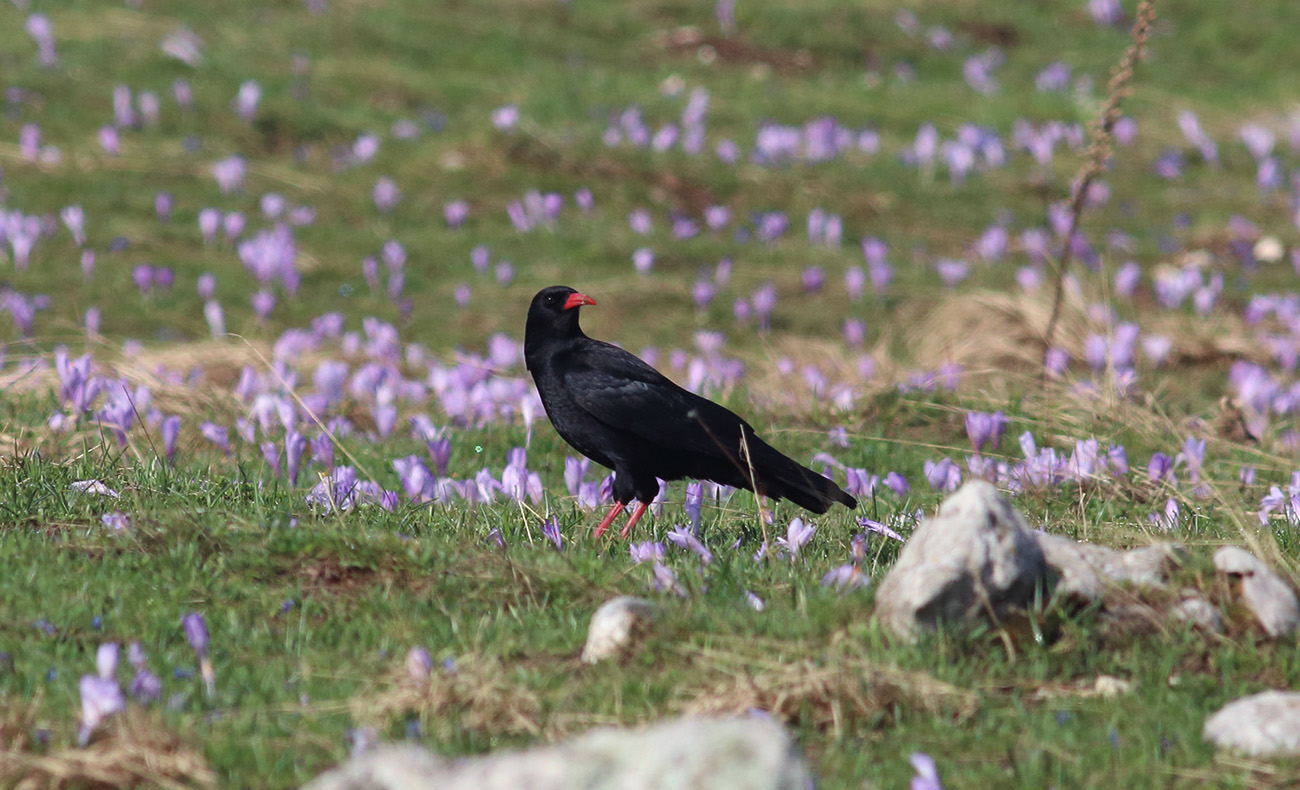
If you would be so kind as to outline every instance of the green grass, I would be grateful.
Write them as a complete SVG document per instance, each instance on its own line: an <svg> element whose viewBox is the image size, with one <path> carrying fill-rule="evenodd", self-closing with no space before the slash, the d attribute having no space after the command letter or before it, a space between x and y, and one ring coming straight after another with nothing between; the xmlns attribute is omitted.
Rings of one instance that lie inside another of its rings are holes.
<svg viewBox="0 0 1300 790"><path fill-rule="evenodd" d="M1186 356L1162 371L1143 366L1139 398L1124 402L1040 385L1033 370L976 368L957 392L899 393L891 386L920 361L941 357L927 335L951 303L928 264L958 255L1004 214L1013 232L1044 224L1045 208L1065 195L1082 153L1060 150L1045 171L1015 153L1008 168L972 175L963 189L900 164L896 155L930 121L949 139L964 122L989 126L1008 140L1014 118L1088 123L1128 36L1090 23L1080 2L912 3L925 26L944 24L958 36L955 52L937 53L894 26L895 4L742 2L738 14L748 56L706 64L695 47L664 48L660 34L690 23L714 38L713 3L337 2L317 17L295 2L206 4L187 1L139 10L95 2L48 3L61 66L42 70L13 4L0 8L0 75L26 97L0 116L0 208L44 215L83 205L98 273L84 285L66 232L39 242L28 270L17 272L0 244L0 286L53 298L26 340L0 315L6 357L48 356L59 343L113 361L126 338L143 340L148 361L176 350L175 367L209 366L192 397L164 391L164 410L186 415L175 467L157 463L158 430L135 431L126 449L91 428L62 439L44 429L57 398L18 382L0 398L0 654L0 749L65 756L76 735L77 683L101 642L140 642L166 686L162 701L126 720L143 731L171 733L215 771L221 787L294 787L347 757L349 730L366 725L445 754L472 754L563 737L602 723L645 723L699 706L744 711L728 681L793 682L802 666L853 678L873 704L828 726L829 694L809 694L781 711L825 788L905 787L911 752L934 754L946 787L1257 787L1282 784L1300 765L1217 758L1199 734L1206 715L1241 694L1300 683L1295 645L1264 642L1235 609L1226 636L1208 637L1174 626L1129 630L1105 626L1093 610L1039 612L1045 636L939 633L911 646L888 638L871 619L872 590L841 594L821 588L820 576L846 560L857 527L844 511L824 516L802 561L751 561L765 533L749 494L704 510L704 540L717 556L709 567L671 546L667 558L687 596L652 592L650 566L631 564L625 543L589 540L594 515L578 510L563 488L564 446L544 420L534 424L528 458L548 492L541 505L430 506L319 515L303 501L313 470L291 491L251 446L225 459L197 434L201 419L230 424L247 409L228 396L241 364L262 365L237 339L210 344L194 281L215 272L229 327L265 354L279 333L329 311L389 321L440 361L483 350L494 331L520 338L526 302L539 287L566 281L601 301L583 316L588 333L630 347L691 348L696 329L722 330L748 373L726 401L798 459L826 450L848 465L905 474L914 491L902 500L884 492L859 512L880 518L932 511L941 499L923 481L925 460L967 457L964 411L1004 409L1012 421L1000 452L1014 462L1023 430L1068 456L1078 438L1125 445L1134 472L1122 481L1020 494L1016 503L1036 527L1121 547L1168 537L1147 522L1172 495L1184 508L1176 535L1196 557L1178 581L1226 595L1203 563L1209 547L1225 542L1259 545L1293 577L1300 541L1286 524L1259 530L1252 512L1269 484L1285 484L1295 463L1279 422L1258 446L1213 432L1233 351ZM1103 254L1103 275L1079 270L1086 299L1107 302L1123 318L1186 338L1249 338L1236 317L1251 295L1295 288L1285 262L1244 277L1234 269L1214 317L1154 309L1148 275L1171 259L1161 242L1224 252L1227 219L1239 213L1290 245L1298 240L1285 194L1257 197L1253 164L1234 136L1242 120L1283 118L1300 59L1287 0L1239 8L1189 0L1165 4L1126 110L1139 122L1138 143L1115 151L1109 204L1086 215L1084 226L1100 249L1110 228L1134 235L1135 251ZM638 103L651 126L678 119L685 101L659 92L671 76L710 90L709 146L726 136L749 148L759 121L799 125L823 115L880 132L882 153L770 168L602 144L609 115ZM260 324L247 303L254 286L228 244L202 245L195 222L202 207L244 211L259 229L258 198L271 190L317 210L317 221L296 231L303 287ZM474 718L513 709L505 703L434 715L374 708L403 678L406 652L418 645L463 667L465 682L504 690L535 728L495 729ZM772 373L781 357L851 366L858 355L837 345L843 319L863 317L881 373L843 414ZM624 665L586 667L577 661L590 612L614 594L650 595L662 613L645 647ZM673 242L667 214L726 204L740 220L757 211L787 211L792 229L774 245L734 243L729 232ZM452 428L452 475L500 470L527 434L520 424ZM158 127L124 131L121 157L106 157L95 142L117 84L158 92L165 107ZM1146 459L1208 434L1210 498L1145 483ZM886 238L899 275L887 298L851 302L839 286L865 235ZM1174 117L1189 107L1220 144L1221 167L1190 160L1183 180L1162 182L1149 165L1165 146L1186 148ZM406 245L410 319L365 285L360 262L391 238ZM345 439L365 477L398 489L391 459L425 451L400 428L390 440ZM961 81L962 60L987 48L994 24L1010 37L998 95L980 97ZM504 208L532 188L567 196L557 229L516 234ZM218 693L206 698L178 622L186 611L202 611L211 632ZM770 335L732 324L731 304L767 281L782 291ZM1097 83L1090 96L1036 93L1034 73L1056 58ZM846 244L837 250L807 246L802 221L815 206L843 215ZM692 309L691 282L725 255L736 257L734 278L707 310ZM161 54L157 41L184 23L205 40L204 63L195 70ZM979 266L959 291L1012 291L1018 256ZM64 157L57 167L26 163L13 142L31 121ZM1148 273L1137 302L1111 300L1108 274L1131 257ZM250 165L244 192L222 196L207 167L234 152ZM482 243L519 270L506 287L472 271L469 250ZM369 131L385 138L373 163L338 169L333 153ZM174 289L141 298L130 271L144 261L176 270ZM246 78L264 89L256 122L240 121L229 104ZM369 194L380 175L394 176L405 197L389 215L377 212ZM410 142L389 137L391 123L438 113L447 121ZM677 484L663 515L640 529L646 540L685 520ZM897 556L897 544L872 540L865 569L878 582ZM68 492L78 479L100 479L123 495L118 501ZM521 107L520 129L494 131L490 112L508 102ZM556 553L538 532L541 515L555 514L568 540ZM797 285L804 265L825 266L829 287L808 295ZM467 199L472 215L460 231L444 227L442 205ZM196 107L183 114L169 98L174 79L192 81ZM1123 677L1133 690L1112 698L1091 693L1099 675ZM658 254L651 278L636 276L629 256L643 244ZM638 207L655 215L649 239L633 234L625 218ZM102 339L86 339L80 321L89 306L103 310ZM579 216L570 197L582 185L595 192L596 211ZM172 222L155 221L156 192L176 196ZM129 514L132 529L115 535L100 520L110 510ZM1260 485L1244 491L1235 481L1243 463L1258 467ZM457 284L473 285L471 308L454 307ZM826 431L846 426L849 448L831 446ZM784 67L799 49L811 53L810 69ZM782 504L771 539L798 513ZM349 415L365 423L370 406L348 399ZM763 613L745 606L746 591L765 600ZM306 57L306 76L291 73L293 55ZM893 76L905 60L918 80Z"/></svg>

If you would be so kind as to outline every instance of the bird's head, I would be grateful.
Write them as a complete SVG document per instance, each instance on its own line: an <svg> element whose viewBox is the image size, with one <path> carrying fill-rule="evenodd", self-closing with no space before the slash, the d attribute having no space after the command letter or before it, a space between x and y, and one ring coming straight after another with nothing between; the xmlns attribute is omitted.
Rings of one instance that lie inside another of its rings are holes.
<svg viewBox="0 0 1300 790"><path fill-rule="evenodd" d="M578 325L579 308L585 305L596 305L595 300L567 286L551 286L540 291L534 296L528 312L526 336L538 333L548 333L571 334L579 332Z"/></svg>

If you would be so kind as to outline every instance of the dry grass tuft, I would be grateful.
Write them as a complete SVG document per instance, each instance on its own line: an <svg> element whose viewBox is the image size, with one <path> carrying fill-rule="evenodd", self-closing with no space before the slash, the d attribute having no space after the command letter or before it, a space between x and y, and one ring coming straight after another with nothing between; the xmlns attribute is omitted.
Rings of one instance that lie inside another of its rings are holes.
<svg viewBox="0 0 1300 790"><path fill-rule="evenodd" d="M0 786L26 790L73 787L92 788L166 788L170 790L217 787L217 777L200 754L167 730L150 714L132 710L111 720L86 748L64 748L42 753L30 749L33 708L26 714L0 721Z"/></svg>
<svg viewBox="0 0 1300 790"><path fill-rule="evenodd" d="M739 667L711 685L686 691L689 698L682 707L685 713L696 715L738 715L757 710L766 712L787 724L814 728L840 738L849 731L863 727L878 728L892 723L897 709L922 710L932 715L963 719L975 713L976 695L923 674L874 665L854 658L840 657L823 666L811 661L770 665L764 669Z"/></svg>
<svg viewBox="0 0 1300 790"><path fill-rule="evenodd" d="M398 716L417 715L426 733L435 738L447 738L468 729L489 737L516 735L539 736L543 731L541 700L534 691L510 678L507 669L499 660L472 656L457 657L454 671L436 669L425 681L417 683L403 670L394 673L385 685L388 689L374 696L362 695L352 703L353 713L358 722L379 726Z"/></svg>
<svg viewBox="0 0 1300 790"><path fill-rule="evenodd" d="M957 363L969 374L1009 374L1035 375L1041 370L1044 352L1043 338L1051 313L1051 304L1043 294L1027 292L1012 293L976 291L969 293L955 294L941 301L909 329L906 341L913 359L923 368L937 368L945 364ZM1056 344L1070 352L1072 358L1079 360L1089 331L1089 323L1083 296L1078 290L1070 289L1064 299Z"/></svg>
<svg viewBox="0 0 1300 790"><path fill-rule="evenodd" d="M265 371L269 346L239 341L206 341L198 343L178 344L147 350L133 357L124 357L114 348L93 349L96 376L125 379L132 387L146 386L152 394L151 405L166 413L181 416L190 424L197 417L209 418L235 415L243 409L232 391L244 367L250 365L260 372ZM71 432L57 433L44 426L23 428L21 433L0 430L0 459L19 457L36 450L59 457L73 456L90 448L92 453L106 440L94 419L86 418ZM59 379L52 358L47 356L45 367L32 371L8 370L0 375L0 391L12 394L42 395L58 391ZM152 441L161 448L160 438L153 434ZM75 349L69 352L75 357L83 351ZM180 384L172 379L177 375L183 378ZM133 433L132 441L144 441Z"/></svg>

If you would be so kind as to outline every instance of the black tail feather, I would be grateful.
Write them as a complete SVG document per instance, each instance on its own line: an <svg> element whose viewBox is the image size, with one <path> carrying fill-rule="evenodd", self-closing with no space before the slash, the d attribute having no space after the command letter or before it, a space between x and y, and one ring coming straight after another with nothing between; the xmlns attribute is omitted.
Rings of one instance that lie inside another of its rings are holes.
<svg viewBox="0 0 1300 790"><path fill-rule="evenodd" d="M831 480L789 458L757 437L751 437L749 447L753 465L754 482L764 495L788 499L797 505L818 514L826 513L836 502L854 510L858 504L857 500Z"/></svg>

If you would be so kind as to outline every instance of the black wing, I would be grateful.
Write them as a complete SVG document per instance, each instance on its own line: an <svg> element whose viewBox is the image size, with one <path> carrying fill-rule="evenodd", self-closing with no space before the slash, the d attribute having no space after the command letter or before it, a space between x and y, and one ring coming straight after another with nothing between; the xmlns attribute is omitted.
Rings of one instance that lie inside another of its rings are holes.
<svg viewBox="0 0 1300 790"><path fill-rule="evenodd" d="M753 429L740 417L724 407L683 389L643 361L623 349L598 341L592 341L564 372L564 381L575 402L591 416L614 429L634 435L641 440L672 451L696 454L733 462L739 458L739 446L742 427L747 437L753 435Z"/></svg>

